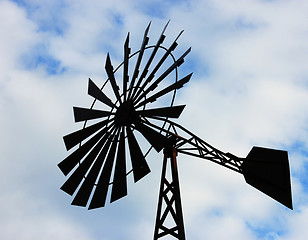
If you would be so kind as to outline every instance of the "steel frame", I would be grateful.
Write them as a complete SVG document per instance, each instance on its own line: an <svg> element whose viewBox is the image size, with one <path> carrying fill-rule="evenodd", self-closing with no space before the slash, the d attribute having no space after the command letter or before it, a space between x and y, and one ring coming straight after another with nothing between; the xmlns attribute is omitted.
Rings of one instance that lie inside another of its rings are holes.
<svg viewBox="0 0 308 240"><path fill-rule="evenodd" d="M179 180L177 166L177 150L173 145L164 149L164 157L162 169L161 182L160 187L158 204L157 211L155 228L154 233L154 240L157 240L166 236L170 235L179 240L185 240L184 222L183 217L181 201L180 192ZM174 224L175 225L171 227L166 225L171 218ZM167 165L170 171L170 173L168 177Z"/></svg>

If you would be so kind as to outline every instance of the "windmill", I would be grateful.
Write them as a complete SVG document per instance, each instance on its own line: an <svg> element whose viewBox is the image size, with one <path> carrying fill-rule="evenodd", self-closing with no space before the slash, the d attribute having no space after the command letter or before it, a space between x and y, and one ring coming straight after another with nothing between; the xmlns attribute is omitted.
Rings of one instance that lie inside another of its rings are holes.
<svg viewBox="0 0 308 240"><path fill-rule="evenodd" d="M94 98L91 108L73 107L75 122L84 122L83 128L63 137L67 150L75 150L57 165L68 179L60 188L73 197L72 205L82 206L91 209L104 207L108 197L111 203L122 198L127 195L127 179L131 174L135 183L151 172L146 157L153 148L158 152L163 152L163 162L154 235L154 240L170 236L181 240L185 239L184 225L177 166L177 154L184 154L208 160L218 164L243 175L247 183L291 209L292 203L288 155L286 151L258 147L254 147L245 158L238 157L230 153L222 152L209 144L185 128L170 119L180 117L185 105L174 106L176 91L182 87L191 80L192 73L179 79L178 69L191 49L187 50L177 58L173 54L178 45L177 41L181 35L182 30L168 48L162 45L166 37L165 32L169 22L165 26L155 45L148 45L149 41L148 35L151 23L146 27L140 49L132 54L129 45L129 32L124 45L124 61L114 70L109 53L106 59L105 68L108 78L100 89L90 78L88 84L88 94ZM172 219L174 224L170 227L166 225L166 218ZM149 142L149 148L144 152L143 142ZM118 82L123 83L120 89Z"/></svg>

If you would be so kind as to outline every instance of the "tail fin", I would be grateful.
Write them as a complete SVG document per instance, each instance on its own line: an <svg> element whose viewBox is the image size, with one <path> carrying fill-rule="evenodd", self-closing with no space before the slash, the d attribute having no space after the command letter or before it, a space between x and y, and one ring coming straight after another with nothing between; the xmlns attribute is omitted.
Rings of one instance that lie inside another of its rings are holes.
<svg viewBox="0 0 308 240"><path fill-rule="evenodd" d="M292 203L292 199L288 155L286 151L257 147L253 147L243 162L242 167L243 174L247 183L261 191L279 202L289 208L293 209Z"/></svg>

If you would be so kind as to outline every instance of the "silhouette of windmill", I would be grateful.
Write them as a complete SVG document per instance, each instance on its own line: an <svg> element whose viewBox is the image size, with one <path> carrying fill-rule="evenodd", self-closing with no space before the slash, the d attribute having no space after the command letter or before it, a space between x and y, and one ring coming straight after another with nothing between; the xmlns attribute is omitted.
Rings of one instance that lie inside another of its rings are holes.
<svg viewBox="0 0 308 240"><path fill-rule="evenodd" d="M109 54L107 55L105 67L108 78L101 89L89 78L88 94L94 98L93 105L89 108L74 107L75 122L85 121L83 128L63 137L67 151L76 146L75 150L58 165L64 175L70 174L66 182L62 185L61 189L70 195L75 195L71 205L83 206L91 209L104 207L110 191L110 203L127 195L127 177L131 172L136 183L151 171L145 158L153 147L158 152L163 151L163 163L154 236L154 240L169 236L182 240L185 238L177 164L177 154L179 153L206 159L244 175L246 182L291 209L292 203L288 155L286 151L258 147L254 147L244 159L229 153L225 153L215 148L180 125L170 120L170 118L178 118L186 105L174 106L176 91L191 79L192 73L178 80L178 69L191 49L190 48L177 58L172 54L177 46L177 41L183 30L176 38L169 47L162 46L165 38L164 33L169 23L164 28L156 44L148 46L149 39L148 34L151 22L146 28L140 49L132 54L129 45L129 33L124 44L124 60L114 71ZM141 136L147 140L151 147L145 153L140 145ZM122 86L120 90L117 81L120 68L124 69L122 75ZM167 219L172 219L173 223L171 227L166 224ZM171 102L166 107L166 95ZM94 108L102 105L105 110ZM164 106L156 107L160 101ZM133 66L129 68L131 61Z"/></svg>

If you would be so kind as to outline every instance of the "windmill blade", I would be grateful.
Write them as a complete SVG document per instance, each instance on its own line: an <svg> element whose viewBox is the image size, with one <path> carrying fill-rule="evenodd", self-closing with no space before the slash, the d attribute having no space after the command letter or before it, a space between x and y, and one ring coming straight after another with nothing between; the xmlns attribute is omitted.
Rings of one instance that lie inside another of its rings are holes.
<svg viewBox="0 0 308 240"><path fill-rule="evenodd" d="M103 121L102 121L92 125L79 130L75 132L69 134L63 137L64 142L67 150L69 150L73 147L80 143L88 137L90 136L102 128L106 126L109 122L113 120L114 119L108 119Z"/></svg>
<svg viewBox="0 0 308 240"><path fill-rule="evenodd" d="M251 185L282 204L291 209L293 209L292 203L292 199L288 155L286 151L257 147L253 147L243 162L242 167L243 174L247 183Z"/></svg>
<svg viewBox="0 0 308 240"><path fill-rule="evenodd" d="M121 98L119 92L119 88L116 83L115 76L114 78L113 66L112 66L110 58L109 53L107 55L105 67L106 71L110 81L112 87L115 95L117 99L120 102L118 103L122 103Z"/></svg>
<svg viewBox="0 0 308 240"><path fill-rule="evenodd" d="M150 173L150 170L148 165L146 161L138 143L132 131L128 126L126 129L127 130L127 134L128 142L130 153L133 171L134 179L135 183L136 182L138 181L149 173Z"/></svg>
<svg viewBox="0 0 308 240"><path fill-rule="evenodd" d="M150 22L145 31L141 47L139 52L137 61L135 67L131 83L130 82L130 86L128 98L129 100L131 97L131 96L133 89L135 81L139 73L139 69L144 52L146 44L147 45L149 40L148 36L147 38L148 33L151 23L152 22Z"/></svg>
<svg viewBox="0 0 308 240"><path fill-rule="evenodd" d="M122 131L120 137L118 150L116 159L116 163L114 176L112 188L111 198L111 202L113 202L127 195L127 188L126 171L125 144L124 127L122 127Z"/></svg>
<svg viewBox="0 0 308 240"><path fill-rule="evenodd" d="M134 97L141 84L142 81L145 77L148 72L148 70L159 48L159 47L163 42L165 38L165 37L164 33L170 21L170 19L165 26L154 48L143 70L141 75L140 76L135 88L134 88L132 96L132 99L134 99Z"/></svg>
<svg viewBox="0 0 308 240"><path fill-rule="evenodd" d="M149 93L149 92L154 90L159 84L161 82L177 67L181 65L184 61L184 57L191 51L191 48L189 48L185 53L170 66L163 74L154 81L154 83L145 90L144 91L138 98L135 102L136 103L137 103Z"/></svg>
<svg viewBox="0 0 308 240"><path fill-rule="evenodd" d="M92 150L81 163L79 166L61 187L60 189L69 194L70 195L72 195L75 191L79 185L89 169L98 155L101 150L102 147L108 139L110 135L111 134L107 133L105 135Z"/></svg>
<svg viewBox="0 0 308 240"><path fill-rule="evenodd" d="M124 46L124 60L123 77L123 90L124 102L126 101L127 89L127 84L129 80L128 71L129 59L129 55L131 51L131 49L129 47L129 33L128 33Z"/></svg>
<svg viewBox="0 0 308 240"><path fill-rule="evenodd" d="M91 194L93 188L96 180L102 167L103 163L108 152L109 148L111 144L112 137L109 137L104 146L90 170L81 186L76 195L72 203L72 205L83 206L85 207Z"/></svg>
<svg viewBox="0 0 308 240"><path fill-rule="evenodd" d="M148 98L143 101L135 106L136 109L141 106L145 105L147 103L156 101L156 99L168 93L169 92L180 88L189 81L192 75L192 73L191 73L177 82L176 82L173 84L162 90Z"/></svg>
<svg viewBox="0 0 308 240"><path fill-rule="evenodd" d="M177 37L165 53L158 63L147 78L144 83L138 91L133 100L136 100L143 91L147 85L147 84L151 82L154 77L156 73L160 68L167 58L171 53L177 46L178 45L176 41L178 41L177 40L183 32L182 30Z"/></svg>
<svg viewBox="0 0 308 240"><path fill-rule="evenodd" d="M166 146L167 142L167 138L158 132L147 126L136 121L137 122L134 122L136 130L138 130L147 140L155 149L158 153L159 152Z"/></svg>
<svg viewBox="0 0 308 240"><path fill-rule="evenodd" d="M158 116L163 117L178 118L182 112L185 106L186 105L179 105L181 106L176 106L160 108L151 109L141 110L136 111L136 113L142 115L140 116L147 117Z"/></svg>
<svg viewBox="0 0 308 240"><path fill-rule="evenodd" d="M75 151L58 164L58 166L65 176L66 175L81 161L81 160L94 146L107 132L114 124L111 125L103 129L95 135L89 140L84 144L82 145Z"/></svg>
<svg viewBox="0 0 308 240"><path fill-rule="evenodd" d="M105 117L107 117L111 115L114 115L114 113L101 110L92 109L76 107L73 107L75 122L85 121L88 120L100 118Z"/></svg>
<svg viewBox="0 0 308 240"><path fill-rule="evenodd" d="M101 90L89 77L88 90L88 94L98 100L107 105L111 107L116 107L113 103Z"/></svg>
<svg viewBox="0 0 308 240"><path fill-rule="evenodd" d="M109 183L114 162L117 144L118 144L117 139L118 141L118 134L116 134L115 138L114 138L109 152L104 165L98 182L88 210L100 207L104 207L108 190Z"/></svg>

